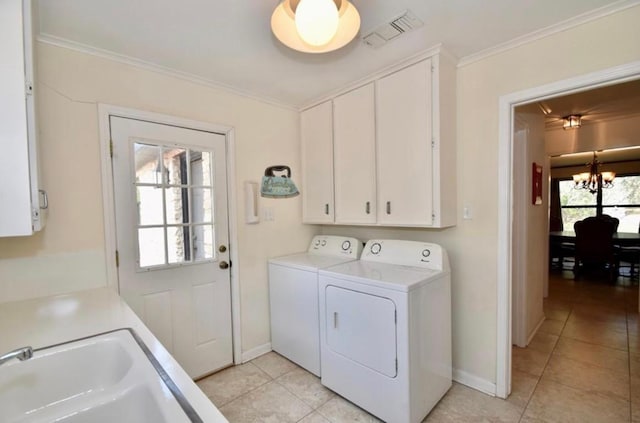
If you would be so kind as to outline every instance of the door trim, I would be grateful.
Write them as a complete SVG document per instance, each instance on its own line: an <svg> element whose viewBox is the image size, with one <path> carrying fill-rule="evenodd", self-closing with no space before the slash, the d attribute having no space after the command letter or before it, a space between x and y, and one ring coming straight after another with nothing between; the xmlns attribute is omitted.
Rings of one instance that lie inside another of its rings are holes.
<svg viewBox="0 0 640 423"><path fill-rule="evenodd" d="M235 131L234 127L187 119L135 109L100 103L98 107L101 170L103 203L103 211L105 242L105 263L107 274L107 286L119 293L118 275L115 259L115 252L117 248L116 239L114 189L110 153L110 127L109 116L115 116L192 129L224 134L226 138L227 194L229 229L230 260L238 264L238 237L236 195L235 136ZM231 304L233 357L234 365L242 362L239 271L237 265L230 271L231 283Z"/></svg>
<svg viewBox="0 0 640 423"><path fill-rule="evenodd" d="M499 102L498 175L498 205L497 262L497 312L496 390L495 395L505 399L511 391L511 352L512 296L512 251L513 247L512 238L513 200L512 193L514 108L519 105L552 97L569 94L632 80L640 78L640 60L609 68L500 96Z"/></svg>

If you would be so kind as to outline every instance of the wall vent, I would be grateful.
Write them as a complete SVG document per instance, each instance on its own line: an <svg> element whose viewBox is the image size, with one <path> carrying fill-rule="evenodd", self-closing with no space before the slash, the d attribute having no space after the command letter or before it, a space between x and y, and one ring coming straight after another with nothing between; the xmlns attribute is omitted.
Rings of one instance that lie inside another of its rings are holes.
<svg viewBox="0 0 640 423"><path fill-rule="evenodd" d="M424 24L412 11L408 10L399 16L392 19L388 22L378 27L362 37L363 42L367 45L373 48L378 48L390 41L400 36L405 33L420 27Z"/></svg>

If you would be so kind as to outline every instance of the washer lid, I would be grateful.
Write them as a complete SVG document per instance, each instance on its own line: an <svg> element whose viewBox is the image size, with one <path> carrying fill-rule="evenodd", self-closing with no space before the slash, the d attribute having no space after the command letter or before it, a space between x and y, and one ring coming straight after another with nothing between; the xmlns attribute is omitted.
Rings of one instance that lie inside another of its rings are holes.
<svg viewBox="0 0 640 423"><path fill-rule="evenodd" d="M356 260L353 258L317 255L305 253L293 255L275 258L269 260L269 263L298 269L307 271L316 272L320 269Z"/></svg>
<svg viewBox="0 0 640 423"><path fill-rule="evenodd" d="M392 264L373 262L367 262L360 260L336 265L329 268L319 270L319 276L323 276L352 281L393 290L407 292L429 282L434 279L446 274L444 271Z"/></svg>

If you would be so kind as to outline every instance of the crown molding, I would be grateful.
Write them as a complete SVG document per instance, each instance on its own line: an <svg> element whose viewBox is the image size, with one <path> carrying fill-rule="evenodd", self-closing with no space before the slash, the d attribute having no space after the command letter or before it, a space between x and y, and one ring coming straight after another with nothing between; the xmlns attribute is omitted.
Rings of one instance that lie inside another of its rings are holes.
<svg viewBox="0 0 640 423"><path fill-rule="evenodd" d="M458 67L463 67L468 65L532 42L549 36L607 16L636 6L640 4L640 0L622 0L570 18L561 22L527 34L467 56L462 57L458 63Z"/></svg>
<svg viewBox="0 0 640 423"><path fill-rule="evenodd" d="M299 111L298 107L294 105L281 102L272 98L259 96L239 89L235 87L209 79L187 72L177 70L150 62L80 43L45 33L40 33L37 38L39 42L109 60L124 64L156 73L216 89L229 93L292 111Z"/></svg>

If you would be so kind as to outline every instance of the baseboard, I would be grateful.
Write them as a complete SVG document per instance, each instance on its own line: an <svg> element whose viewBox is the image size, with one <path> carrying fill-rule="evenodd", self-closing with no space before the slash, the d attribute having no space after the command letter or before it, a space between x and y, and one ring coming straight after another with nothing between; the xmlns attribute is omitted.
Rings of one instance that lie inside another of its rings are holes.
<svg viewBox="0 0 640 423"><path fill-rule="evenodd" d="M272 351L271 343L267 343L251 349L242 353L242 363L245 363L271 351Z"/></svg>
<svg viewBox="0 0 640 423"><path fill-rule="evenodd" d="M458 369L453 369L453 379L454 381L492 396L496 396L496 384L492 382L487 380Z"/></svg>
<svg viewBox="0 0 640 423"><path fill-rule="evenodd" d="M544 312L539 322L529 336L527 340L527 347L531 342L533 338L534 338L537 333L537 332L542 325L546 319Z"/></svg>

